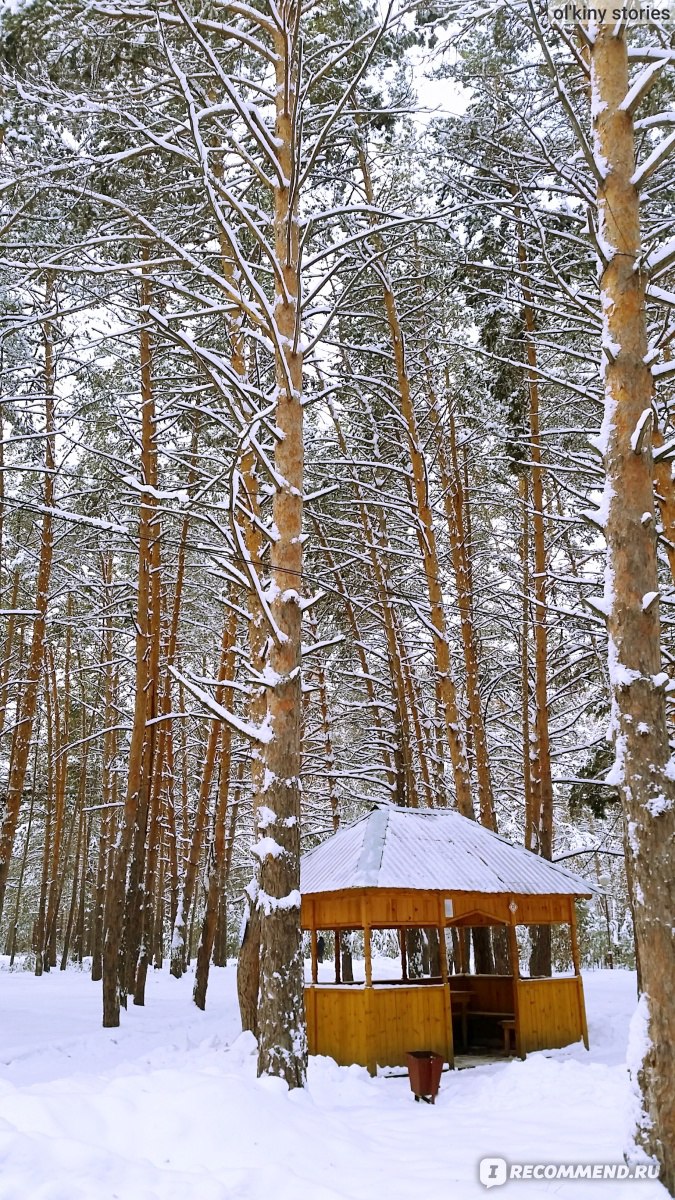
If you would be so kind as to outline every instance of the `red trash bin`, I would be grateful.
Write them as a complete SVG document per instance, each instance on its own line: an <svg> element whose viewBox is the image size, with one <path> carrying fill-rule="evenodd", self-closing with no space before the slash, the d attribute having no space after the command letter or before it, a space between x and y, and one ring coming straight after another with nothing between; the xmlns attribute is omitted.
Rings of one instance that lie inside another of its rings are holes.
<svg viewBox="0 0 675 1200"><path fill-rule="evenodd" d="M407 1061L410 1085L417 1103L420 1099L433 1104L438 1093L444 1061L443 1057L435 1052L424 1050L406 1053Z"/></svg>

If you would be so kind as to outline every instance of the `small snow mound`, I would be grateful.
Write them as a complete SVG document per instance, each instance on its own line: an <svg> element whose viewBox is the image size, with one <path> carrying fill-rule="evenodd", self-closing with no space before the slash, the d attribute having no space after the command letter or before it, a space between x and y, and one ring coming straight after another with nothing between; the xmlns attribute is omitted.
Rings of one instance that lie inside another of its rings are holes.
<svg viewBox="0 0 675 1200"><path fill-rule="evenodd" d="M233 1064L244 1064L252 1057L258 1054L258 1044L254 1034L250 1031L243 1031L234 1041L231 1045L228 1052Z"/></svg>

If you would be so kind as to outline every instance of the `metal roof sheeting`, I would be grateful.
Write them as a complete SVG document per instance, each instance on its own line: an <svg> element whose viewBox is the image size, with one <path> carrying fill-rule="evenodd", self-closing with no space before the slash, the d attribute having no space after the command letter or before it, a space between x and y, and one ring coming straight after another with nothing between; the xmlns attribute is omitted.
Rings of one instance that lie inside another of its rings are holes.
<svg viewBox="0 0 675 1200"><path fill-rule="evenodd" d="M481 825L450 809L421 810L382 805L373 810L354 824L343 828L301 858L301 893L306 894L331 892L351 888L401 888L423 891L471 891L489 893L593 895L601 892L596 886L567 870L507 841Z"/></svg>

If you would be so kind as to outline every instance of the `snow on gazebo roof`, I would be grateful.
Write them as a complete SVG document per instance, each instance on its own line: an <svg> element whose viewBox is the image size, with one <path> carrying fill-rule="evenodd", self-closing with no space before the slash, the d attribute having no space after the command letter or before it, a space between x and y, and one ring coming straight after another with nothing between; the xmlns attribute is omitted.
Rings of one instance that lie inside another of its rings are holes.
<svg viewBox="0 0 675 1200"><path fill-rule="evenodd" d="M344 827L301 858L301 894L311 894L332 892L353 888L380 888L431 891L590 896L600 892L597 887L570 871L510 842L476 822L450 809L414 809L382 804L351 825Z"/></svg>

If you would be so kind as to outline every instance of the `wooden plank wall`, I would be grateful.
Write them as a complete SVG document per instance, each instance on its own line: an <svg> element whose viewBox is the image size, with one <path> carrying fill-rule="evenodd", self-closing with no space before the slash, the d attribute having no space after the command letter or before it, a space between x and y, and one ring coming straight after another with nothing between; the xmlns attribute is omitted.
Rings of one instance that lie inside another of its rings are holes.
<svg viewBox="0 0 675 1200"><path fill-rule="evenodd" d="M321 985L305 988L309 1048L310 1054L330 1055L341 1065L359 1063L372 1069L376 1066L405 1066L405 1052L412 1050L431 1050L442 1055L446 1061L452 1061L452 1032L445 987L441 986L352 987Z"/></svg>
<svg viewBox="0 0 675 1200"><path fill-rule="evenodd" d="M583 986L580 976L559 978L522 979L517 981L520 1042L520 1050L522 1054L537 1050L566 1046L585 1037L585 1025L583 1015Z"/></svg>
<svg viewBox="0 0 675 1200"><path fill-rule="evenodd" d="M500 1012L514 1013L514 979L510 976L463 974L465 975L450 975L449 980L451 993L455 991L469 991L473 993L469 1006L469 1011Z"/></svg>
<svg viewBox="0 0 675 1200"><path fill-rule="evenodd" d="M310 1054L326 1055L332 1057L341 1065L356 1063L367 1066L368 1034L368 1015L365 1003L365 988L351 986L335 987L320 986L305 988L308 1042Z"/></svg>

